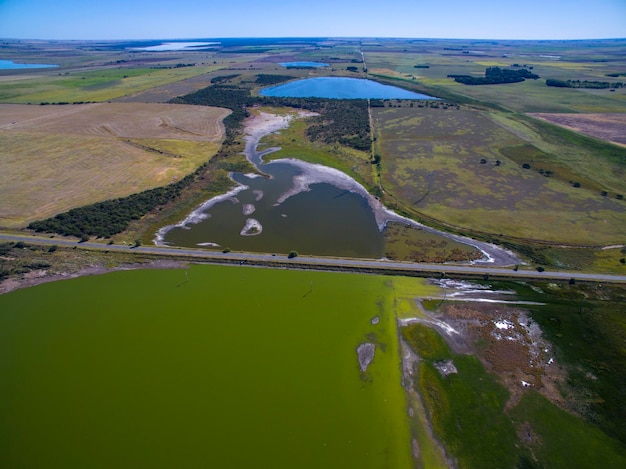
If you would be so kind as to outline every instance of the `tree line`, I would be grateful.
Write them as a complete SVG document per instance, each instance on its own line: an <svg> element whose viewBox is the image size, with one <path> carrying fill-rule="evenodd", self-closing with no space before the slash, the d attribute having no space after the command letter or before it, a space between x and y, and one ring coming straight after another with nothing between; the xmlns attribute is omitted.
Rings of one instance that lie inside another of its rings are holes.
<svg viewBox="0 0 626 469"><path fill-rule="evenodd" d="M621 88L625 85L621 82L616 82L612 83L600 81L578 80L569 80L547 79L546 84L547 86L565 88L574 88L597 89L614 89Z"/></svg>
<svg viewBox="0 0 626 469"><path fill-rule="evenodd" d="M137 193L129 196L105 201L73 209L44 220L30 223L27 228L39 232L51 232L74 237L94 236L104 238L108 238L125 230L132 220L137 220L153 209L178 197L183 188L192 182L198 170L175 183L166 186Z"/></svg>
<svg viewBox="0 0 626 469"><path fill-rule="evenodd" d="M485 77L479 77L468 75L448 75L449 78L453 78L457 82L469 85L484 85L499 84L523 82L526 79L537 79L540 77L533 73L528 69L524 68L518 69L503 69L499 67L488 67L485 72Z"/></svg>

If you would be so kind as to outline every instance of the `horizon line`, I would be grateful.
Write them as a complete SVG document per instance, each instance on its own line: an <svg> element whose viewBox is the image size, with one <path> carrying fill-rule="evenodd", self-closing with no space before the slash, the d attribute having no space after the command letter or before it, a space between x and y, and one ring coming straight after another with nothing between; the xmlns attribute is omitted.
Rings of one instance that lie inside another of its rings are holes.
<svg viewBox="0 0 626 469"><path fill-rule="evenodd" d="M92 42L119 42L128 41L132 42L147 41L203 41L225 39L277 39L286 40L290 39L309 40L318 40L322 39L331 40L361 40L365 39L392 40L416 40L433 41L437 40L480 41L586 41L600 40L598 41L622 40L626 40L626 36L622 37L597 37L575 38L500 38L478 37L420 37L398 36L290 36L227 36L205 37L176 37L165 38L161 37L127 38L93 38L89 39L83 38L52 38L0 37L0 41L51 41Z"/></svg>

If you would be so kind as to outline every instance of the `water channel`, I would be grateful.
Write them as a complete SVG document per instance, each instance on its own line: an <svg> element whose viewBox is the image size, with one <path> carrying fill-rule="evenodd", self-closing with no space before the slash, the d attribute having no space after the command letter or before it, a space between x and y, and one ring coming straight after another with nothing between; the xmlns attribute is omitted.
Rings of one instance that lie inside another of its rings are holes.
<svg viewBox="0 0 626 469"><path fill-rule="evenodd" d="M0 70L26 69L49 68L53 68L58 67L58 65L52 64L40 64L20 63L16 63L10 60L0 60Z"/></svg>

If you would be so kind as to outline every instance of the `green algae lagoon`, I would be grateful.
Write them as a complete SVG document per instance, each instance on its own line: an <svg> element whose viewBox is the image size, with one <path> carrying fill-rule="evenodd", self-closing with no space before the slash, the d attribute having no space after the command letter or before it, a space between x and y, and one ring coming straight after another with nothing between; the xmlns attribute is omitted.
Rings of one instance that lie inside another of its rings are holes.
<svg viewBox="0 0 626 469"><path fill-rule="evenodd" d="M418 296L433 288L416 279L395 279L380 276L219 266L193 265L186 269L124 271L45 284L0 296L0 452L4 467L342 467L412 467L411 446L406 398L402 386L394 306L394 282L410 282ZM364 373L360 370L357 349L361 343L375 343L375 356Z"/></svg>

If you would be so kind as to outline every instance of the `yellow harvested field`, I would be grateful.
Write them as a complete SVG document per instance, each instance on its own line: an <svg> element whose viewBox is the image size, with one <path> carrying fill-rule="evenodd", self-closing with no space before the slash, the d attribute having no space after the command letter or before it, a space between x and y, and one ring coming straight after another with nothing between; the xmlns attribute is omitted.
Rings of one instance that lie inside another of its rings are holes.
<svg viewBox="0 0 626 469"><path fill-rule="evenodd" d="M562 113L558 114L546 113L532 113L530 115L578 132L616 144L626 146L626 114L576 114Z"/></svg>
<svg viewBox="0 0 626 469"><path fill-rule="evenodd" d="M35 220L52 216L72 208L165 185L181 178L212 157L220 147L224 132L222 120L229 114L229 110L201 106L158 104L101 104L56 106L0 105L0 227L20 228Z"/></svg>

